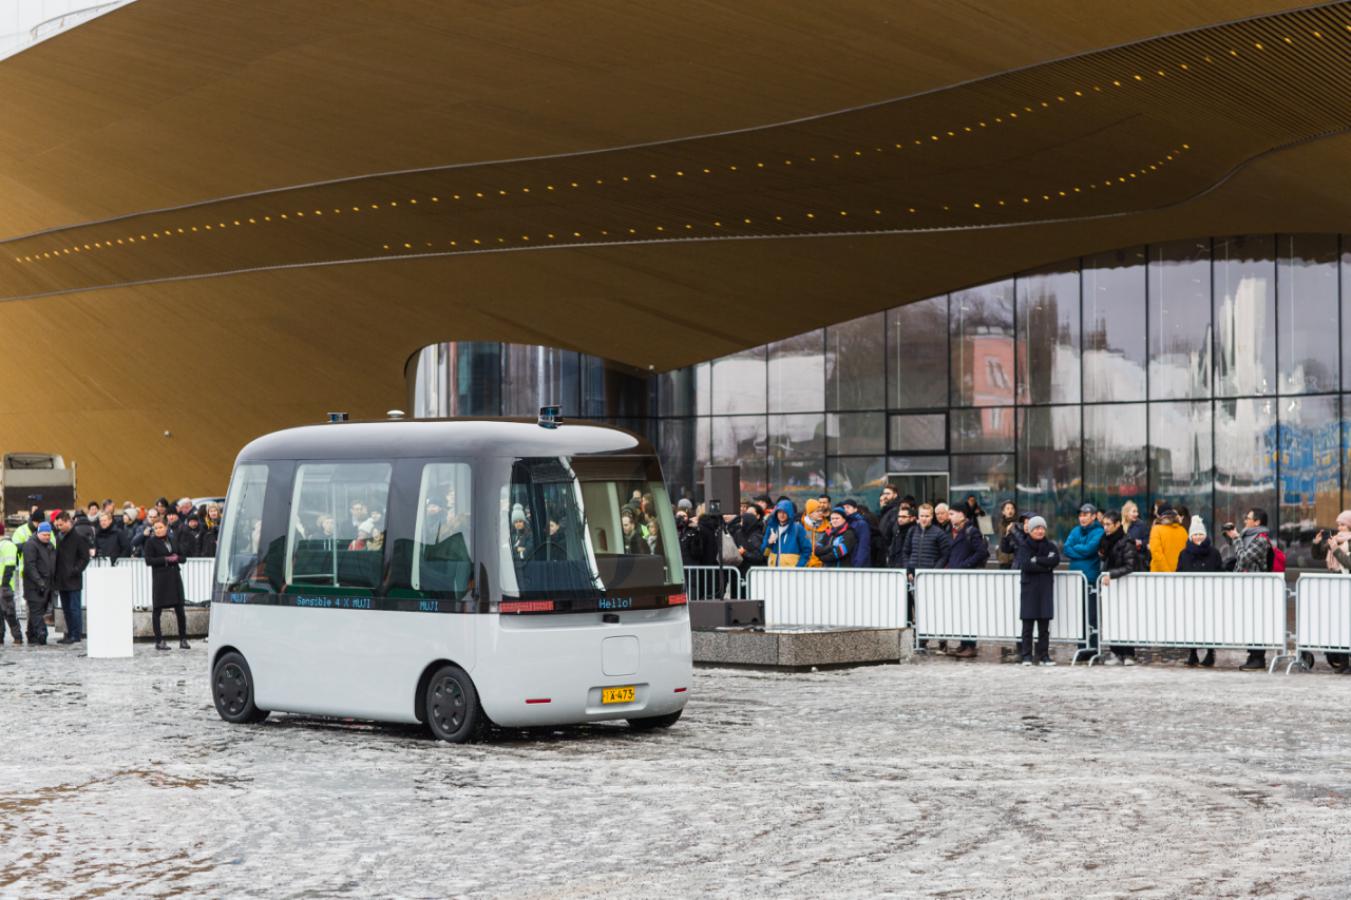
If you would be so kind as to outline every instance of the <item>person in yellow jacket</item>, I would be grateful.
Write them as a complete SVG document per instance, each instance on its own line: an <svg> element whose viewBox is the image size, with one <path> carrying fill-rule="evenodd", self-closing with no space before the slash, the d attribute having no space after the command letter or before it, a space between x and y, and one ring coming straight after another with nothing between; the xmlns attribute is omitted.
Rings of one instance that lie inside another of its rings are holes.
<svg viewBox="0 0 1351 900"><path fill-rule="evenodd" d="M811 545L811 555L807 563L807 567L821 567L823 563L816 553L817 548L829 540L830 525L824 510L819 500L813 499L808 499L805 504L805 511L801 521Z"/></svg>
<svg viewBox="0 0 1351 900"><path fill-rule="evenodd" d="M1180 554L1188 543L1188 531L1180 522L1177 512L1171 507L1163 507L1150 533L1149 545L1151 554L1150 565L1150 572L1175 572Z"/></svg>

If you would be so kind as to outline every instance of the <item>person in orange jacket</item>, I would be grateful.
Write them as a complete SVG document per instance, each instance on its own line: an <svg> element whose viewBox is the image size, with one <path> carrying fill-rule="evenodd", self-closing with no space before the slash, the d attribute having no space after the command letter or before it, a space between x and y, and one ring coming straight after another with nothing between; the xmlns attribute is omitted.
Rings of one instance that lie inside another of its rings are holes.
<svg viewBox="0 0 1351 900"><path fill-rule="evenodd" d="M827 541L830 530L830 526L820 501L815 499L808 499L803 507L805 511L801 522L811 546L811 554L807 563L807 567L822 567L822 561L816 554L817 548Z"/></svg>
<svg viewBox="0 0 1351 900"><path fill-rule="evenodd" d="M1150 572L1175 572L1180 554L1188 543L1188 531L1180 522L1178 515L1172 507L1164 507L1150 532Z"/></svg>

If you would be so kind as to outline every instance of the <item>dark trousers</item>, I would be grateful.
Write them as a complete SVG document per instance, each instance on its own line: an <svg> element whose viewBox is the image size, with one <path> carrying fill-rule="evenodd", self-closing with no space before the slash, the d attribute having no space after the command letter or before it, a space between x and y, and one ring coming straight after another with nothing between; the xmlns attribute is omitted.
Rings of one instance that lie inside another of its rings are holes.
<svg viewBox="0 0 1351 900"><path fill-rule="evenodd" d="M186 640L186 623L185 608L181 603L172 607L175 614L179 640ZM157 643L163 640L161 628L161 613L167 608L159 608L152 610L153 635Z"/></svg>
<svg viewBox="0 0 1351 900"><path fill-rule="evenodd" d="M1022 619L1022 635L1020 645L1020 654L1023 659L1033 659L1039 661L1049 658L1049 619ZM1035 624L1037 635L1035 647L1035 656L1033 650L1033 630Z"/></svg>
<svg viewBox="0 0 1351 900"><path fill-rule="evenodd" d="M61 605L65 620L65 637L73 641L83 640L82 595L82 590L59 590Z"/></svg>
<svg viewBox="0 0 1351 900"><path fill-rule="evenodd" d="M6 624L14 643L22 643L22 639L14 594L10 589L0 589L0 642L3 642Z"/></svg>
<svg viewBox="0 0 1351 900"><path fill-rule="evenodd" d="M46 643L47 633L47 627L44 619L49 605L49 595L25 586L25 601L27 609L27 639L30 644L37 643Z"/></svg>

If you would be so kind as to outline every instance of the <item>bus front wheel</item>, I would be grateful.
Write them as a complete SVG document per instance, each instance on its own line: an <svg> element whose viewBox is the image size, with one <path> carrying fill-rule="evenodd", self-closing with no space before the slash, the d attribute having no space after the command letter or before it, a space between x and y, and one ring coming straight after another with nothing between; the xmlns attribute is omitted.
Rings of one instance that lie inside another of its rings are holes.
<svg viewBox="0 0 1351 900"><path fill-rule="evenodd" d="M466 672L457 666L445 664L435 672L429 681L424 700L427 724L432 734L436 739L452 743L467 743L480 737L484 720L475 687Z"/></svg>
<svg viewBox="0 0 1351 900"><path fill-rule="evenodd" d="M243 656L237 652L230 652L223 655L217 662L213 670L213 696L218 713L224 721L234 724L248 724L262 722L269 714L268 710L259 709L254 702L254 686L250 669Z"/></svg>
<svg viewBox="0 0 1351 900"><path fill-rule="evenodd" d="M663 728L668 728L675 724L681 716L683 710L679 710L673 713L659 716L627 719L630 728L639 731L648 731Z"/></svg>

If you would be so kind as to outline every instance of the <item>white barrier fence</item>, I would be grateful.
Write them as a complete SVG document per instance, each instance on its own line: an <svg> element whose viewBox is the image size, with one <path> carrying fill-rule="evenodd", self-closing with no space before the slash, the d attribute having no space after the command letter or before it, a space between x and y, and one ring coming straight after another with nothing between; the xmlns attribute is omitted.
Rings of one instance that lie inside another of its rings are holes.
<svg viewBox="0 0 1351 900"><path fill-rule="evenodd" d="M740 572L737 568L725 566L692 566L688 565L683 567L685 576L685 584L687 596L690 601L713 600L739 600L746 599L745 586Z"/></svg>
<svg viewBox="0 0 1351 900"><path fill-rule="evenodd" d="M1272 649L1284 652L1286 645L1286 582L1280 573L1134 573L1104 585L1099 581L1099 629L1102 648L1112 645L1228 649Z"/></svg>
<svg viewBox="0 0 1351 900"><path fill-rule="evenodd" d="M1351 576L1343 574L1306 574L1299 577L1296 587L1296 630L1295 634L1296 654L1315 651L1351 653ZM1287 672L1298 663L1293 661Z"/></svg>
<svg viewBox="0 0 1351 900"><path fill-rule="evenodd" d="M766 628L811 626L845 628L876 628L899 629L907 625L907 581L905 571L893 569L835 569L803 568L754 568L749 571L748 599L764 601Z"/></svg>
<svg viewBox="0 0 1351 900"><path fill-rule="evenodd" d="M130 592L133 610L149 610L152 606L151 568L140 558L123 558L114 565L106 558L93 559L86 570L83 602L89 604L91 596L101 591ZM183 582L186 603L208 603L211 598L215 559L205 558L185 558L180 564L180 574Z"/></svg>
<svg viewBox="0 0 1351 900"><path fill-rule="evenodd" d="M1011 642L1021 639L1021 573L1016 570L920 570L915 574L915 634L917 641L934 639ZM1087 582L1081 572L1057 571L1054 575L1054 616L1050 623L1050 640L1057 642L1086 643L1088 639Z"/></svg>

